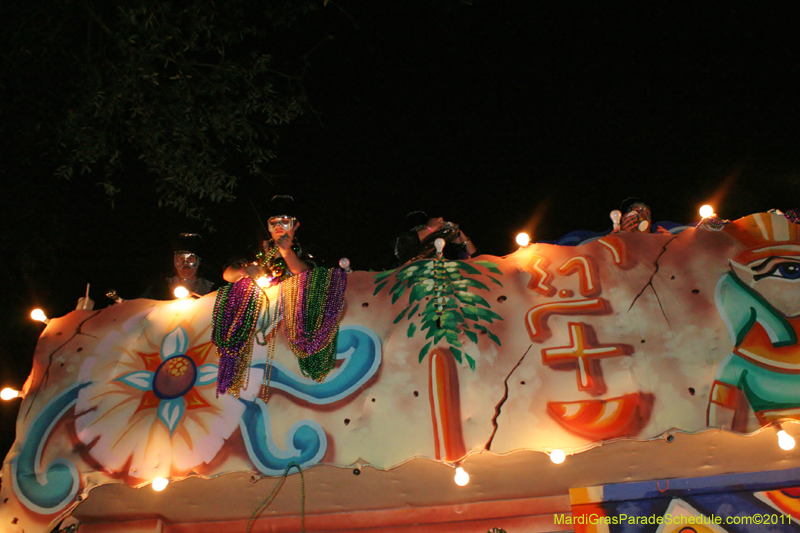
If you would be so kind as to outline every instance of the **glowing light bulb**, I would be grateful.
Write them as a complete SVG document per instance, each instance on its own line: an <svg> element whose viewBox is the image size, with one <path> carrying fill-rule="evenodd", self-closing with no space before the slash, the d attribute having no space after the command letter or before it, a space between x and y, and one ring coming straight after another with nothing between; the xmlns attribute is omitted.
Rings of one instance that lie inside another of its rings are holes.
<svg viewBox="0 0 800 533"><path fill-rule="evenodd" d="M267 276L261 276L256 279L256 284L260 287L267 287L271 283L272 279L271 277Z"/></svg>
<svg viewBox="0 0 800 533"><path fill-rule="evenodd" d="M794 449L795 445L795 439L783 430L782 429L777 432L778 438L779 447L783 450L788 451Z"/></svg>
<svg viewBox="0 0 800 533"><path fill-rule="evenodd" d="M469 474L460 466L456 468L456 472L454 478L455 483L459 486L464 486L468 484L470 479Z"/></svg>
<svg viewBox="0 0 800 533"><path fill-rule="evenodd" d="M173 294L174 294L176 298L180 299L188 297L190 293L189 292L185 287L181 286L178 286L174 289Z"/></svg>
<svg viewBox="0 0 800 533"><path fill-rule="evenodd" d="M49 321L49 320L42 310L37 308L38 309L35 309L31 312L30 317L34 320L42 322L48 325Z"/></svg>
<svg viewBox="0 0 800 533"><path fill-rule="evenodd" d="M612 210L609 215L612 221L613 225L613 231L620 231L620 223L622 216L621 210Z"/></svg>
<svg viewBox="0 0 800 533"><path fill-rule="evenodd" d="M438 257L442 254L443 249L445 245L445 240L441 238L437 238L434 242L434 244L436 251Z"/></svg>
<svg viewBox="0 0 800 533"><path fill-rule="evenodd" d="M344 270L349 273L350 271L351 262L350 262L349 258L344 257L339 260L339 266Z"/></svg>
<svg viewBox="0 0 800 533"><path fill-rule="evenodd" d="M166 478L158 477L152 480L152 487L154 491L162 491L168 486L169 482Z"/></svg>
<svg viewBox="0 0 800 533"><path fill-rule="evenodd" d="M560 449L555 449L550 452L549 456L551 461L555 464L560 464L564 462L566 455L564 451Z"/></svg>
<svg viewBox="0 0 800 533"><path fill-rule="evenodd" d="M702 218L704 218L714 216L714 208L710 205L704 205L700 208L699 213Z"/></svg>
<svg viewBox="0 0 800 533"><path fill-rule="evenodd" d="M4 388L0 393L0 399L7 401L21 396L19 391L9 388Z"/></svg>
<svg viewBox="0 0 800 533"><path fill-rule="evenodd" d="M522 247L526 247L530 242L530 237L527 233L523 232L522 232L518 234L517 233L516 240L515 238L517 244Z"/></svg>

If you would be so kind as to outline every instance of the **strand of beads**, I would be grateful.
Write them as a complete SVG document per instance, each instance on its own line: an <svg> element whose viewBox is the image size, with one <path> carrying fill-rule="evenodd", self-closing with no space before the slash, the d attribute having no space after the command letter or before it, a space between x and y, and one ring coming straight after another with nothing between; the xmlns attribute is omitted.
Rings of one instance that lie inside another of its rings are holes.
<svg viewBox="0 0 800 533"><path fill-rule="evenodd" d="M217 292L212 319L212 339L219 357L219 366L217 384L217 398L221 394L230 394L238 399L241 389L246 388L249 377L254 335L263 301L262 292L255 282L247 276L234 283L223 287Z"/></svg>
<svg viewBox="0 0 800 533"><path fill-rule="evenodd" d="M279 252L279 247L275 245L266 250L260 251L256 256L256 262L277 282L282 281L292 275L286 264L285 260ZM298 256L302 253L298 243L293 242L291 248Z"/></svg>
<svg viewBox="0 0 800 533"><path fill-rule="evenodd" d="M266 345L268 341L268 332L270 325L273 325L273 331L277 325L277 321L279 309L279 300L275 306L275 310L271 316L270 313L270 309L271 305L269 297L264 287L259 286L263 299L263 304L264 314L260 326L255 329L255 339L258 344L262 346ZM255 285L259 285L257 281ZM259 339L259 333L261 337Z"/></svg>
<svg viewBox="0 0 800 533"><path fill-rule="evenodd" d="M800 208L794 208L796 209L791 209L785 212L784 216L789 219L792 223L800 225Z"/></svg>
<svg viewBox="0 0 800 533"><path fill-rule="evenodd" d="M343 308L344 294L346 287L347 277L343 270L338 269L319 269L323 271L307 276L298 283L300 289L297 300L303 306L295 311L297 315L295 333L293 340L300 351L306 354L316 353L330 343L335 337L338 331L338 324Z"/></svg>
<svg viewBox="0 0 800 533"><path fill-rule="evenodd" d="M259 331L263 337L263 341L258 338L258 331L256 334L256 341L260 345L266 345L267 357L262 385L260 392L261 399L266 403L269 399L269 391L278 331L277 322L280 310L279 300L276 304L270 317L270 310L269 299L266 297L265 311L263 323ZM272 330L267 335L266 330L271 323L273 326Z"/></svg>
<svg viewBox="0 0 800 533"><path fill-rule="evenodd" d="M291 461L286 467L281 479L269 495L252 514L247 526L246 533L250 533L253 524L258 517L274 500L280 491L288 475L289 471L292 467L296 468L300 474L301 494L300 504L301 510L301 531L305 533L305 509L306 495L304 475L302 468L296 461Z"/></svg>
<svg viewBox="0 0 800 533"><path fill-rule="evenodd" d="M336 362L338 330L344 306L344 298L348 275L341 269L316 268L299 274L288 279L281 284L281 301L284 330L291 349L299 359L299 364L302 374L320 383L334 367Z"/></svg>
<svg viewBox="0 0 800 533"><path fill-rule="evenodd" d="M278 250L278 246L274 246L269 249L269 251L263 250L257 253L256 256L257 262L261 265L259 266L265 267L270 260L274 257Z"/></svg>

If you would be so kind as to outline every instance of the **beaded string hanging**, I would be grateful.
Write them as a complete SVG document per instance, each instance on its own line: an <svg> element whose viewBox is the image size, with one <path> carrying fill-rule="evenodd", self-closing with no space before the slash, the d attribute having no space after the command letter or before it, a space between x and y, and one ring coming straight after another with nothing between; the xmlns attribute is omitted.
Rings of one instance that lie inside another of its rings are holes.
<svg viewBox="0 0 800 533"><path fill-rule="evenodd" d="M262 346L266 346L267 357L264 375L260 392L261 399L266 403L269 398L269 390L273 365L278 330L277 325L278 315L280 311L280 305L275 305L274 313L270 316L270 308L269 297L266 298L264 321L261 331L262 335L262 339L258 339L258 331L255 336L257 343ZM269 325L274 325L267 338L265 333Z"/></svg>
<svg viewBox="0 0 800 533"><path fill-rule="evenodd" d="M298 358L302 374L320 383L334 367L336 362L338 329L344 306L344 297L347 281L347 275L343 269L316 268L301 273L286 280L281 284L281 301L284 331L291 349Z"/></svg>
<svg viewBox="0 0 800 533"><path fill-rule="evenodd" d="M256 260L262 267L266 266L269 261L275 256L279 249L276 245L267 250L262 250L256 254Z"/></svg>
<svg viewBox="0 0 800 533"><path fill-rule="evenodd" d="M212 339L219 357L219 367L217 383L217 398L221 394L230 394L238 399L241 390L246 387L249 379L250 365L252 356L253 340L262 306L265 299L263 292L251 278L245 277L236 282L219 289L215 302L212 320Z"/></svg>
<svg viewBox="0 0 800 533"><path fill-rule="evenodd" d="M301 531L305 533L305 502L306 498L304 474L300 465L296 462L292 460L286 467L281 479L268 496L251 515L247 526L246 533L250 533L253 524L260 514L274 501L281 489L288 475L290 469L294 467L300 472L301 496L300 502L301 506Z"/></svg>
<svg viewBox="0 0 800 533"><path fill-rule="evenodd" d="M268 274L276 278L283 274L283 268L280 266L280 271L277 276L273 275L271 268L267 267L273 263L276 263L274 266L277 266L277 259L282 259L282 256L278 255L279 248L276 245L268 249L262 250L256 254L256 262L269 273Z"/></svg>

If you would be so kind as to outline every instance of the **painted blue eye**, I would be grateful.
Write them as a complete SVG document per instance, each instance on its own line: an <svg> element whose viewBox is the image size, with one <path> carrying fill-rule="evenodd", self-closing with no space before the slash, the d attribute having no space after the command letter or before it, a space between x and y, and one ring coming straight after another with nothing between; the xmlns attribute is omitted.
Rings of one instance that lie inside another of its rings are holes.
<svg viewBox="0 0 800 533"><path fill-rule="evenodd" d="M754 275L754 281L758 281L762 279L771 277L784 279L789 281L800 280L800 261L792 260L785 258L778 258L770 267L768 271ZM769 259L768 262L773 259Z"/></svg>
<svg viewBox="0 0 800 533"><path fill-rule="evenodd" d="M792 262L787 262L776 265L775 274L779 277L781 277L792 280L800 279L800 263Z"/></svg>

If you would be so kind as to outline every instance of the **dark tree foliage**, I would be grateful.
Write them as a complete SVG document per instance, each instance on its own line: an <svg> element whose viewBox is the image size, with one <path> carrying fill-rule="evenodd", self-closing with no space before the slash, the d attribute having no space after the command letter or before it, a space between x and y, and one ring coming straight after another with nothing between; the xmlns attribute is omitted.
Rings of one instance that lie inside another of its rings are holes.
<svg viewBox="0 0 800 533"><path fill-rule="evenodd" d="M0 3L0 235L0 290L8 299L0 314L3 323L28 327L25 307L48 300L55 307L56 290L70 294L57 303L62 314L74 304L72 293L92 281L93 298L101 305L104 291L112 286L135 298L147 273L161 268L151 257L169 248L169 235L200 226L185 220L185 214L207 222L229 216L227 201L244 190L270 191L265 168L275 154L279 131L306 108L303 84L308 65L336 25L351 25L342 12L323 0L261 1L177 0L173 3L145 0L31 0ZM12 347L0 346L0 360L15 351Z"/></svg>
<svg viewBox="0 0 800 533"><path fill-rule="evenodd" d="M56 173L67 179L92 179L112 198L128 187L152 187L159 205L171 207L192 218L203 218L203 204L233 200L242 175L266 179L265 164L276 155L277 129L303 113L306 104L301 85L303 61L275 66L272 53L288 48L278 40L286 37L294 23L309 9L322 8L322 0L315 3L292 3L192 0L181 1L139 0L112 3L86 0L80 3L82 24L76 26L85 36L85 45L75 52L76 72L68 89L67 111L58 131L61 164Z"/></svg>

